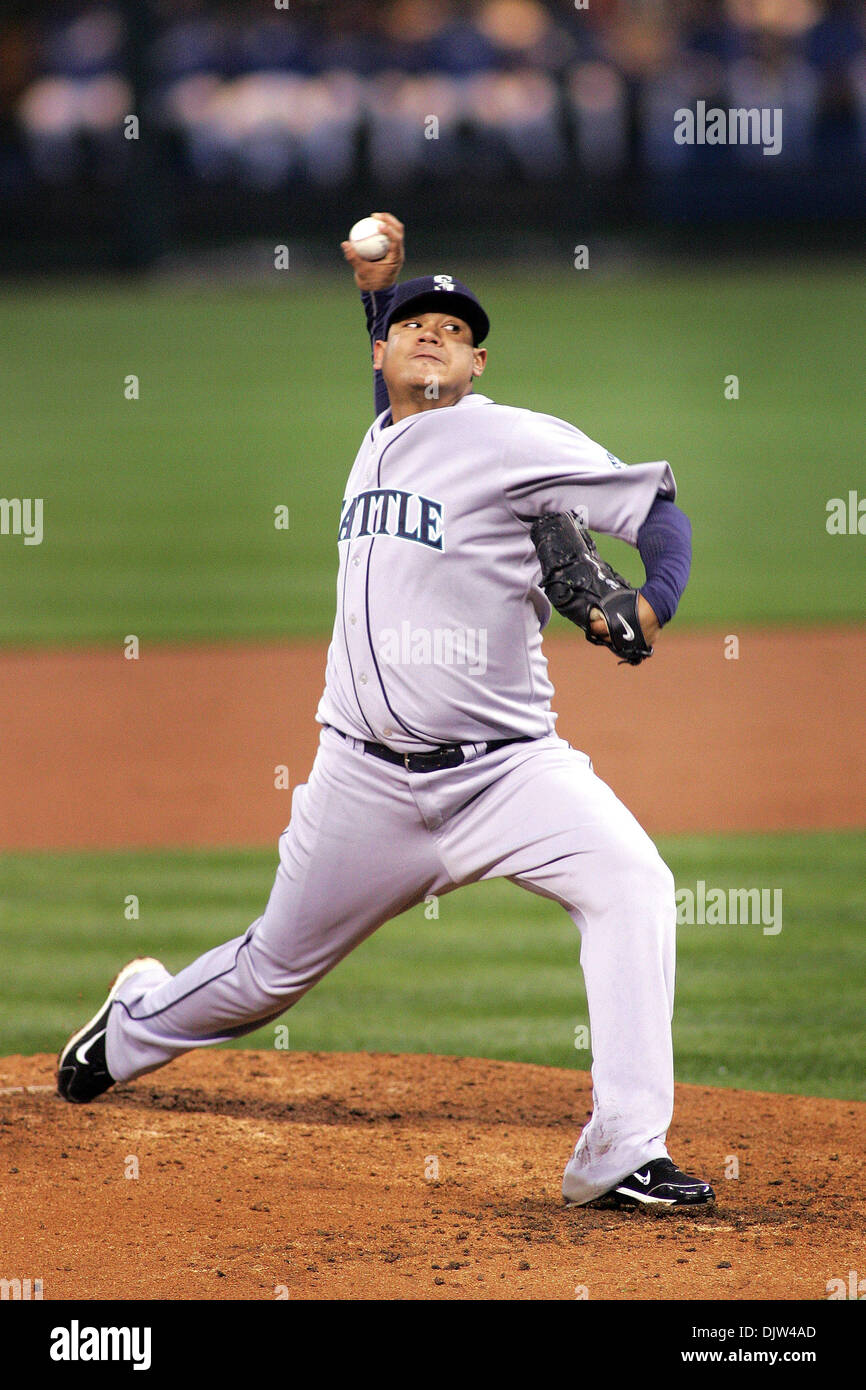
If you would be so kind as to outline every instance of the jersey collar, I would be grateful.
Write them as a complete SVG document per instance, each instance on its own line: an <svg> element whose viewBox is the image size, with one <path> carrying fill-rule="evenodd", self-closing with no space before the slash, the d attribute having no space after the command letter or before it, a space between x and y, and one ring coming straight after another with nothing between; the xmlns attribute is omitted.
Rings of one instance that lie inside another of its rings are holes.
<svg viewBox="0 0 866 1390"><path fill-rule="evenodd" d="M454 405L442 409L461 410L480 405L492 403L490 398L474 392L470 392ZM391 418L390 406L376 418L371 430L371 437L374 441L385 429L394 428ZM408 424L410 420L416 420L422 417L435 412L417 412L416 416L408 417L398 423L402 426Z"/></svg>

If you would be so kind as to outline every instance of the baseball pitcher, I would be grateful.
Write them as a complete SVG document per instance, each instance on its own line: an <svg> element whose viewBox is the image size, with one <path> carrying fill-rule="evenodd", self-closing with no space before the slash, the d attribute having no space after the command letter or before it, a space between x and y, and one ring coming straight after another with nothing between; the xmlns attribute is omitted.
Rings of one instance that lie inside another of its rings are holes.
<svg viewBox="0 0 866 1390"><path fill-rule="evenodd" d="M210 951L174 976L150 957L122 969L100 1011L69 1040L58 1058L58 1090L70 1102L88 1102L113 1085L151 1072L188 1050L233 1039L277 1018L380 925L428 897L499 876L561 905L577 927L589 1009L592 1045L593 1111L564 1170L563 1193L570 1204L675 1207L713 1202L712 1188L676 1168L665 1146L673 1108L672 1012L674 987L675 911L673 877L635 818L594 773L589 758L557 735L541 635L554 606L624 663L649 660L660 630L672 617L690 572L690 526L675 502L675 481L667 461L625 465L567 421L495 401L477 389L486 367L489 319L477 297L448 272L397 283L404 261L404 227L394 216L376 213L390 248L380 261L363 261L347 241L342 249L362 293L372 345L376 411L350 469L335 529L339 556L335 622L319 709L320 746L307 782L295 789L273 889L263 914L243 934ZM647 571L639 592L603 562L588 530L636 545Z"/></svg>

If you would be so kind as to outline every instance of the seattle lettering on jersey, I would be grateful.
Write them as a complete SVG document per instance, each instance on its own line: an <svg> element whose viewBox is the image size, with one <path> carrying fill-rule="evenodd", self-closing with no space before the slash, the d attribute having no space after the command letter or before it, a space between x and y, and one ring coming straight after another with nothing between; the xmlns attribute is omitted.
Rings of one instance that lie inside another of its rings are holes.
<svg viewBox="0 0 866 1390"><path fill-rule="evenodd" d="M343 501L338 540L343 541L366 536L387 535L419 543L439 551L443 550L443 504L418 494L391 489L369 489Z"/></svg>

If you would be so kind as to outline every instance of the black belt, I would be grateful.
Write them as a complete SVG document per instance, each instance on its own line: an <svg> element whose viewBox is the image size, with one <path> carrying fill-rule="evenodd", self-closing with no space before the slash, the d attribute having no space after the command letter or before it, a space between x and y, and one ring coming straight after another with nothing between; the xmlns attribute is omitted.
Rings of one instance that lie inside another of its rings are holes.
<svg viewBox="0 0 866 1390"><path fill-rule="evenodd" d="M461 744L447 744L425 753L401 754L384 745L374 742L363 741L363 745L365 752L384 761L400 766L413 773L423 773L458 767L466 761ZM510 744L533 741L529 735L485 742L485 755ZM334 729L344 740L349 738L342 730Z"/></svg>

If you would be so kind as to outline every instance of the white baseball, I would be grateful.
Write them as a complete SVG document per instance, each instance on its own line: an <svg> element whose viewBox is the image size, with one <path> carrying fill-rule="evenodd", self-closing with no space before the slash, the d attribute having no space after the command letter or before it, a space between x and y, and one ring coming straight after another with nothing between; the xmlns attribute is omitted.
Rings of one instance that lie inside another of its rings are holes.
<svg viewBox="0 0 866 1390"><path fill-rule="evenodd" d="M383 224L371 217L367 217L356 222L351 229L348 238L357 254L366 260L372 261L382 259L386 254L390 245L388 238L381 229Z"/></svg>

